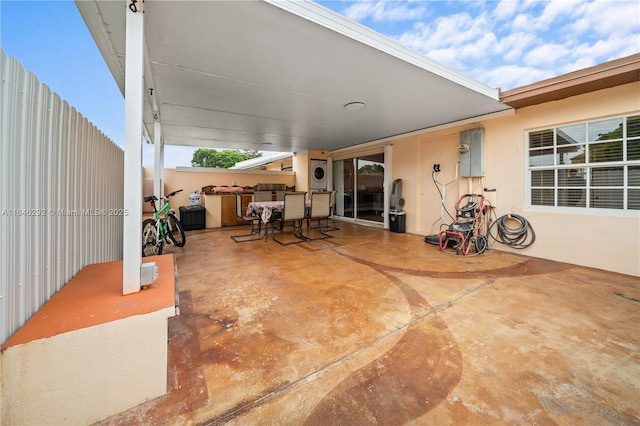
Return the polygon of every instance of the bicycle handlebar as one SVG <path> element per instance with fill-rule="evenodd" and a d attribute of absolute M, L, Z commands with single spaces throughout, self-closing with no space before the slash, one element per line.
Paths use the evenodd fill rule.
<path fill-rule="evenodd" d="M 180 190 L 177 190 L 171 193 L 166 195 L 166 198 L 176 195 L 178 193 L 183 191 L 183 189 L 178 189 Z"/>
<path fill-rule="evenodd" d="M 153 203 L 159 199 L 154 195 L 149 195 L 151 196 L 144 197 L 144 201 L 146 202 Z M 183 191 L 183 189 L 179 189 L 166 195 L 166 196 L 162 198 L 167 199 L 169 199 L 168 198 L 177 194 L 178 193 Z"/>

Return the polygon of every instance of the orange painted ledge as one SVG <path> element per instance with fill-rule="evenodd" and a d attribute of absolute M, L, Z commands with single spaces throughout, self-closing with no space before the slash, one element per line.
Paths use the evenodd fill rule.
<path fill-rule="evenodd" d="M 123 285 L 123 262 L 117 261 L 87 265 L 37 311 L 34 315 L 3 343 L 0 350 L 37 340 L 138 315 L 146 314 L 175 306 L 175 273 L 174 258 L 171 254 L 144 258 L 142 263 L 155 262 L 159 269 L 158 278 L 155 283 L 137 293 L 122 295 Z"/>

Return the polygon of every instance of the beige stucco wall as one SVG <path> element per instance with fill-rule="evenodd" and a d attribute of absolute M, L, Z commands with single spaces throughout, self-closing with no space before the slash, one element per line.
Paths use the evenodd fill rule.
<path fill-rule="evenodd" d="M 2 410 L 0 420 L 1 425 L 56 425 L 89 424 L 117 413 L 165 393 L 167 384 L 167 347 L 168 331 L 167 318 L 175 314 L 175 308 L 171 307 L 154 313 L 136 316 L 58 335 L 5 349 L 0 358 Z"/>
<path fill-rule="evenodd" d="M 171 199 L 171 204 L 177 212 L 179 206 L 185 206 L 189 205 L 189 196 L 194 190 L 200 192 L 202 187 L 209 185 L 220 186 L 254 186 L 259 183 L 283 183 L 290 187 L 295 185 L 296 181 L 296 173 L 289 171 L 272 171 L 240 170 L 196 168 L 181 168 L 174 169 L 164 169 L 164 188 L 165 194 L 172 192 L 179 189 L 184 190 Z M 144 178 L 153 178 L 153 169 L 144 169 Z"/>
<path fill-rule="evenodd" d="M 294 153 L 292 160 L 293 169 L 296 173 L 295 183 L 296 191 L 309 191 L 309 152 L 305 151 L 305 152 Z"/>
<path fill-rule="evenodd" d="M 432 181 L 431 174 L 434 163 L 440 163 L 442 171 L 436 176 L 439 181 L 448 182 L 453 179 L 458 159 L 459 132 L 479 125 L 485 128 L 485 152 L 486 176 L 482 178 L 459 178 L 457 183 L 447 187 L 447 207 L 453 215 L 456 201 L 461 194 L 482 191 L 483 187 L 496 188 L 496 213 L 498 217 L 508 213 L 516 213 L 523 216 L 530 222 L 536 233 L 536 243 L 518 253 L 640 276 L 640 217 L 638 212 L 588 212 L 584 210 L 564 210 L 527 206 L 525 134 L 530 129 L 634 113 L 640 111 L 640 83 L 630 84 L 518 110 L 514 114 L 473 124 L 424 133 L 393 141 L 393 179 L 402 178 L 407 218 L 407 232 L 426 235 L 430 233 L 432 224 L 440 215 L 440 197 Z M 493 247 L 500 250 L 516 251 L 496 242 Z"/>
<path fill-rule="evenodd" d="M 302 152 L 295 153 L 292 159 L 293 170 L 296 172 L 295 186 L 297 191 L 303 191 L 310 192 L 310 160 L 315 159 L 326 160 L 330 154 L 326 151 L 310 150 Z"/>

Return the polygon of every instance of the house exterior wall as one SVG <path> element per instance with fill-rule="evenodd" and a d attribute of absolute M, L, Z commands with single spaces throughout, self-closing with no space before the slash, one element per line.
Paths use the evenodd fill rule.
<path fill-rule="evenodd" d="M 296 191 L 304 191 L 309 192 L 309 172 L 310 167 L 309 163 L 310 159 L 309 152 L 305 150 L 305 152 L 294 153 L 292 160 L 293 169 L 296 173 L 295 184 Z"/>
<path fill-rule="evenodd" d="M 640 110 L 638 99 L 640 83 L 633 83 L 517 110 L 515 114 L 473 124 L 424 133 L 393 141 L 393 179 L 402 178 L 407 218 L 407 232 L 426 235 L 430 233 L 433 222 L 440 217 L 440 197 L 431 177 L 434 164 L 440 164 L 441 170 L 436 179 L 444 183 L 454 180 L 456 164 L 459 160 L 459 132 L 478 126 L 485 128 L 485 154 L 486 174 L 484 178 L 460 178 L 446 189 L 446 207 L 455 215 L 455 204 L 462 193 L 479 192 L 484 188 L 496 188 L 494 209 L 497 217 L 510 213 L 515 213 L 524 217 L 530 222 L 536 234 L 536 242 L 525 250 L 515 250 L 497 243 L 491 243 L 494 249 L 519 252 L 526 255 L 640 276 L 640 217 L 637 211 L 606 211 L 590 212 L 577 209 L 569 211 L 551 208 L 531 207 L 527 205 L 526 166 L 526 132 L 533 129 L 562 124 L 636 113 Z"/>

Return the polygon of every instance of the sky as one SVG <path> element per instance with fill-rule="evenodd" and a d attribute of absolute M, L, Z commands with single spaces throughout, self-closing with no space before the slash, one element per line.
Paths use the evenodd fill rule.
<path fill-rule="evenodd" d="M 319 3 L 412 49 L 490 86 L 507 90 L 640 52 L 640 0 L 599 0 L 585 1 L 557 0 L 453 0 L 449 1 L 411 0 L 396 1 L 356 0 L 341 1 L 333 0 Z M 24 0 L 0 0 L 0 44 L 7 55 L 18 59 L 24 67 L 76 109 L 119 146 L 124 146 L 124 100 L 75 5 L 71 0 L 42 1 Z M 165 151 L 165 167 L 189 166 L 194 148 L 166 146 Z M 145 144 L 143 151 L 143 165 L 150 168 L 153 163 L 153 147 Z"/>

